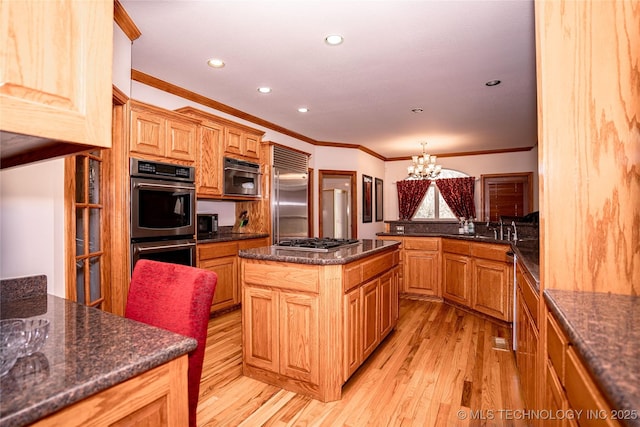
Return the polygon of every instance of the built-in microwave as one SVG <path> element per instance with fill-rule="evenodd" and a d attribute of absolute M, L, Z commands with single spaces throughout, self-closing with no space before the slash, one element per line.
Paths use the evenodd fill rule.
<path fill-rule="evenodd" d="M 242 160 L 224 157 L 224 196 L 243 196 L 256 197 L 261 195 L 261 178 L 260 165 Z"/>

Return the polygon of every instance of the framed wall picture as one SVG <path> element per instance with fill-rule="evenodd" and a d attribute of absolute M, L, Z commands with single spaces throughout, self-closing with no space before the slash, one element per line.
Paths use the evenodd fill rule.
<path fill-rule="evenodd" d="M 362 218 L 363 223 L 367 223 L 372 222 L 372 204 L 373 180 L 371 176 L 366 175 L 362 174 L 362 188 L 363 194 L 362 203 L 363 203 L 362 207 L 363 211 Z"/>
<path fill-rule="evenodd" d="M 383 221 L 383 179 L 375 178 L 375 222 Z"/>

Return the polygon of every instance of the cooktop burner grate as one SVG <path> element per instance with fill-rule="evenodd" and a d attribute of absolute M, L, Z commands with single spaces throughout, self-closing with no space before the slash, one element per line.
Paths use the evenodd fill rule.
<path fill-rule="evenodd" d="M 292 239 L 282 240 L 274 246 L 278 249 L 300 250 L 305 251 L 325 252 L 343 247 L 357 244 L 360 240 L 354 239 L 319 238 L 308 238 L 306 239 Z"/>

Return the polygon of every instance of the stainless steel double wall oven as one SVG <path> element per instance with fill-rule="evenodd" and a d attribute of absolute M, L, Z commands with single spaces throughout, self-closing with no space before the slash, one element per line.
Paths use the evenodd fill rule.
<path fill-rule="evenodd" d="M 131 158 L 130 162 L 131 190 L 131 268 L 140 259 L 149 259 L 180 264 L 195 266 L 196 199 L 195 186 L 195 171 L 193 167 Z"/>

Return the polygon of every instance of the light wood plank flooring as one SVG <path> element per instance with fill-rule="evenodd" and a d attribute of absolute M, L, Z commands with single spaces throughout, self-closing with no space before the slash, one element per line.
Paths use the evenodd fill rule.
<path fill-rule="evenodd" d="M 238 310 L 210 320 L 198 409 L 198 426 L 392 426 L 527 425 L 521 421 L 512 419 L 514 413 L 499 411 L 519 409 L 523 407 L 513 352 L 493 349 L 493 336 L 509 338 L 509 330 L 499 325 L 443 303 L 401 299 L 399 325 L 343 387 L 343 397 L 341 401 L 325 403 L 241 376 L 241 318 Z"/>

